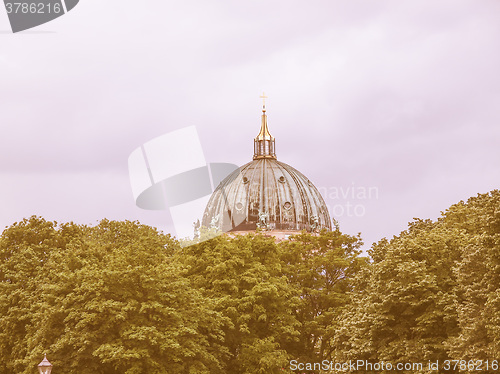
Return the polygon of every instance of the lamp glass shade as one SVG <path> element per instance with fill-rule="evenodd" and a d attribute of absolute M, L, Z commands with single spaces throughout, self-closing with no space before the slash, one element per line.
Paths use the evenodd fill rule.
<path fill-rule="evenodd" d="M 45 356 L 38 366 L 39 373 L 42 374 L 50 374 L 53 366 L 47 359 L 46 356 Z"/>

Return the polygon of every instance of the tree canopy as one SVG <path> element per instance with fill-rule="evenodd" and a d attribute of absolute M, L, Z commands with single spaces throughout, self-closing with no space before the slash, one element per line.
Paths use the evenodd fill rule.
<path fill-rule="evenodd" d="M 54 374 L 226 373 L 237 374 L 305 372 L 291 369 L 290 361 L 313 363 L 328 361 L 365 360 L 369 362 L 434 362 L 438 360 L 492 361 L 500 359 L 500 191 L 496 190 L 453 205 L 436 221 L 416 219 L 401 233 L 390 240 L 384 239 L 373 245 L 367 259 L 360 254 L 361 238 L 343 234 L 339 229 L 314 235 L 305 232 L 280 242 L 262 232 L 241 236 L 216 235 L 209 231 L 200 233 L 211 240 L 181 244 L 173 238 L 136 222 L 103 220 L 94 227 L 70 223 L 58 224 L 39 217 L 31 217 L 6 228 L 0 239 L 0 374 L 33 373 L 45 352 L 54 366 Z M 477 372 L 469 367 L 460 366 L 445 372 Z M 421 372 L 443 372 L 426 368 Z"/>
<path fill-rule="evenodd" d="M 500 356 L 500 240 L 500 191 L 496 190 L 487 194 L 483 194 L 452 206 L 435 222 L 417 219 L 409 224 L 408 229 L 389 241 L 384 239 L 373 246 L 369 253 L 374 261 L 356 277 L 352 301 L 342 318 L 343 322 L 335 337 L 338 358 L 396 362 L 420 362 L 454 360 L 498 360 Z M 457 368 L 448 372 L 459 372 Z"/>
<path fill-rule="evenodd" d="M 220 366 L 215 355 L 217 343 L 222 340 L 219 317 L 210 304 L 182 275 L 181 264 L 172 260 L 174 251 L 179 247 L 175 241 L 151 228 L 131 222 L 113 222 L 105 220 L 93 228 L 71 224 L 59 225 L 34 217 L 8 228 L 4 233 L 0 245 L 2 260 L 0 267 L 1 349 L 6 365 L 0 372 L 32 373 L 34 365 L 45 352 L 50 352 L 50 358 L 55 367 L 64 367 L 67 373 L 178 373 L 189 372 L 208 373 Z"/>
<path fill-rule="evenodd" d="M 292 358 L 300 356 L 311 361 L 331 356 L 330 338 L 340 311 L 347 303 L 351 280 L 364 262 L 359 256 L 360 239 L 334 232 L 324 232 L 318 236 L 305 233 L 282 243 L 261 234 L 231 237 L 223 236 L 182 248 L 177 241 L 137 222 L 118 222 L 103 220 L 95 228 L 71 223 L 58 225 L 38 217 L 31 217 L 13 225 L 4 231 L 0 240 L 0 353 L 6 365 L 0 369 L 0 373 L 31 373 L 46 351 L 55 367 L 63 367 L 66 373 L 99 374 L 128 373 L 283 373 Z"/>

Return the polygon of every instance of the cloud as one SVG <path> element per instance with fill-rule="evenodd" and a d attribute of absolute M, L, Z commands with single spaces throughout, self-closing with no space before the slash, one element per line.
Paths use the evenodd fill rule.
<path fill-rule="evenodd" d="M 4 226 L 33 211 L 57 218 L 90 221 L 100 218 L 137 219 L 168 228 L 170 220 L 135 208 L 128 184 L 126 162 L 129 152 L 150 139 L 185 126 L 197 125 L 207 161 L 243 164 L 252 158 L 252 141 L 260 125 L 260 92 L 267 91 L 270 131 L 276 138 L 278 159 L 291 164 L 320 186 L 378 186 L 381 197 L 367 203 L 364 217 L 339 217 L 342 226 L 349 232 L 366 232 L 367 243 L 397 233 L 413 215 L 434 216 L 454 201 L 499 185 L 500 180 L 494 160 L 499 159 L 500 79 L 496 69 L 500 65 L 498 12 L 500 3 L 492 1 L 473 3 L 467 1 L 417 2 L 383 1 L 256 1 L 239 3 L 190 1 L 170 2 L 118 0 L 103 2 L 87 0 L 67 15 L 40 28 L 45 34 L 0 34 L 2 49 L 0 60 L 0 204 L 6 207 L 0 218 Z"/>

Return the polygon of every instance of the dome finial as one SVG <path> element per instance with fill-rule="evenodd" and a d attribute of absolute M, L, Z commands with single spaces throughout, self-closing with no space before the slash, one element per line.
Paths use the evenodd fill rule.
<path fill-rule="evenodd" d="M 265 94 L 263 91 L 263 94 L 259 97 L 263 99 L 263 112 L 265 112 L 266 111 L 265 106 L 265 99 L 268 98 Z"/>

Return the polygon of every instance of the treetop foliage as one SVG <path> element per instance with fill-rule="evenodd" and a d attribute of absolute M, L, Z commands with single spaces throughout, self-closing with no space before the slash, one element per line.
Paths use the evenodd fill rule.
<path fill-rule="evenodd" d="M 312 235 L 305 232 L 280 242 L 259 233 L 232 237 L 207 231 L 200 234 L 212 239 L 187 246 L 153 228 L 129 221 L 121 222 L 103 220 L 93 227 L 71 223 L 58 224 L 39 217 L 31 217 L 8 227 L 0 236 L 0 353 L 3 364 L 0 373 L 33 373 L 46 351 L 55 371 L 70 374 L 209 373 L 222 374 L 291 373 L 290 361 L 317 363 L 323 361 L 366 360 L 370 362 L 420 362 L 452 360 L 499 360 L 500 354 L 500 191 L 496 190 L 453 205 L 436 221 L 416 219 L 401 233 L 390 240 L 382 239 L 369 250 L 370 259 L 360 255 L 361 238 L 343 234 L 338 230 Z"/>
<path fill-rule="evenodd" d="M 451 359 L 460 360 L 490 360 L 500 359 L 500 248 L 500 191 L 496 190 L 458 203 L 447 209 L 437 221 L 415 219 L 404 232 L 390 240 L 384 239 L 375 244 L 369 252 L 373 260 L 371 265 L 357 276 L 355 282 L 357 290 L 353 295 L 351 303 L 343 316 L 343 324 L 335 338 L 338 357 L 376 361 L 409 362 L 422 362 Z"/>
<path fill-rule="evenodd" d="M 32 373 L 45 351 L 55 368 L 64 368 L 66 373 L 272 373 L 283 373 L 291 358 L 298 355 L 314 360 L 331 355 L 330 340 L 334 321 L 347 302 L 351 279 L 364 262 L 359 256 L 360 239 L 334 232 L 325 232 L 316 237 L 305 233 L 281 244 L 260 234 L 234 237 L 221 236 L 187 247 L 181 247 L 177 241 L 137 222 L 119 222 L 104 220 L 94 227 L 69 223 L 59 225 L 36 216 L 6 228 L 0 239 L 0 351 L 5 364 L 0 373 Z"/>

